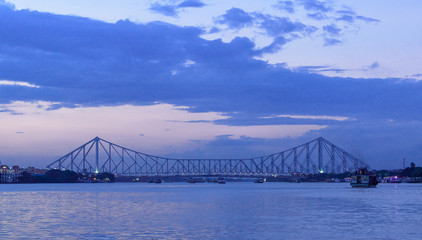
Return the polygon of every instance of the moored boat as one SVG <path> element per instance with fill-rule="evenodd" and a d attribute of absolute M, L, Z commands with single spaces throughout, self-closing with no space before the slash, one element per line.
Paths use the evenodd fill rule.
<path fill-rule="evenodd" d="M 365 168 L 362 168 L 355 172 L 355 175 L 353 175 L 351 180 L 350 183 L 351 187 L 373 188 L 378 184 L 377 177 L 376 179 L 376 174 L 369 171 Z"/>
<path fill-rule="evenodd" d="M 218 179 L 218 184 L 225 184 L 226 182 L 224 178 L 220 177 Z"/>
<path fill-rule="evenodd" d="M 259 178 L 255 180 L 254 183 L 264 183 L 264 179 L 263 178 Z"/>
<path fill-rule="evenodd" d="M 297 178 L 291 178 L 289 179 L 289 183 L 301 183 L 300 179 L 296 177 Z"/>

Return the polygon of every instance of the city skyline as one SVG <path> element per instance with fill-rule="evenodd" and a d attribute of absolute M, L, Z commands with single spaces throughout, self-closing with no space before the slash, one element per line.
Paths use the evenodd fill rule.
<path fill-rule="evenodd" d="M 420 3 L 416 1 L 319 1 L 313 0 L 260 2 L 256 1 L 144 1 L 45 1 L 0 1 L 0 160 L 11 165 L 43 167 L 87 141 L 97 136 L 139 151 L 165 157 L 184 158 L 240 158 L 260 156 L 282 151 L 321 136 L 331 141 L 377 169 L 401 168 L 403 160 L 421 165 L 422 144 L 421 129 L 422 72 L 419 68 L 422 50 L 419 44 L 422 36 L 418 28 Z"/>

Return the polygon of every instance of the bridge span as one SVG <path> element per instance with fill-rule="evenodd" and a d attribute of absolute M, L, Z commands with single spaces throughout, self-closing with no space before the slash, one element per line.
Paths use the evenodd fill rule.
<path fill-rule="evenodd" d="M 178 159 L 155 156 L 132 150 L 97 137 L 91 140 L 55 161 L 47 166 L 48 169 L 71 170 L 80 173 L 91 173 L 108 172 L 120 175 L 135 176 L 161 176 L 184 175 L 192 176 L 215 175 L 257 176 L 282 175 L 297 173 L 307 174 L 351 172 L 363 167 L 369 168 L 369 165 L 325 139 L 320 137 L 311 141 L 284 151 L 264 156 L 258 157 L 238 159 Z"/>

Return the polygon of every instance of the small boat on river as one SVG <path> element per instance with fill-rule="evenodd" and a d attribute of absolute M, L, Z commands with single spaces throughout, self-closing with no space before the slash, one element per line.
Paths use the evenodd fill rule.
<path fill-rule="evenodd" d="M 220 177 L 218 179 L 218 184 L 225 184 L 226 182 L 224 178 Z"/>
<path fill-rule="evenodd" d="M 259 178 L 255 180 L 254 183 L 264 183 L 264 179 L 263 178 Z"/>
<path fill-rule="evenodd" d="M 367 168 L 362 168 L 355 172 L 355 173 L 352 177 L 351 181 L 350 182 L 351 187 L 374 188 L 375 188 L 378 183 L 376 176 L 376 174 L 372 172 L 367 170 Z"/>
<path fill-rule="evenodd" d="M 301 183 L 300 179 L 296 177 L 295 178 L 291 178 L 289 179 L 289 183 Z"/>

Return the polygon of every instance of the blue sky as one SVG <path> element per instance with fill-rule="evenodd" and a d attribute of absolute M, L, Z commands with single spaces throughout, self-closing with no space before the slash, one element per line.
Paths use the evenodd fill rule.
<path fill-rule="evenodd" d="M 422 164 L 421 110 L 422 92 L 421 47 L 422 33 L 419 29 L 421 3 L 417 1 L 318 1 L 314 0 L 282 1 L 204 1 L 197 0 L 173 1 L 134 1 L 14 0 L 0 2 L 0 158 L 3 162 L 42 167 L 93 137 L 98 136 L 142 152 L 171 157 L 253 157 L 280 151 L 320 136 L 325 137 L 376 168 L 400 168 L 404 157 L 418 165 Z"/>

